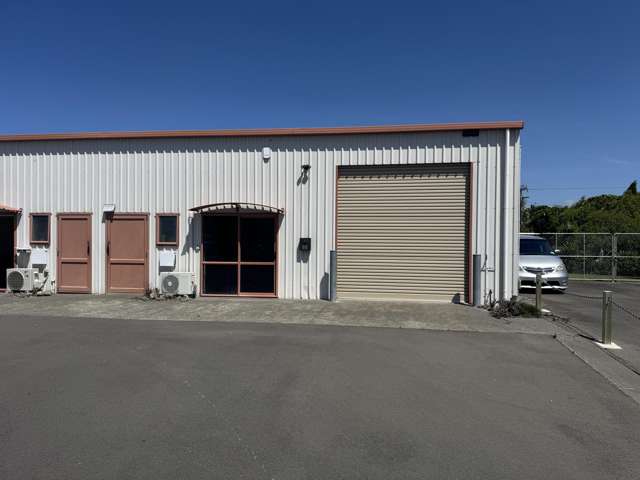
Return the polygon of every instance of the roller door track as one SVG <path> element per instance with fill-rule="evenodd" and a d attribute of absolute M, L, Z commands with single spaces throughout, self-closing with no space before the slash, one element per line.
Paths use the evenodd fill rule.
<path fill-rule="evenodd" d="M 337 198 L 337 246 L 338 258 L 337 290 L 338 298 L 373 299 L 399 299 L 445 301 L 466 301 L 468 274 L 469 170 L 469 164 L 448 164 L 450 165 L 359 166 L 339 167 Z"/>

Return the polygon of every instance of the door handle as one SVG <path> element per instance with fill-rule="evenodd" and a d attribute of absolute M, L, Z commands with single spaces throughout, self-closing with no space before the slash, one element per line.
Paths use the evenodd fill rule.
<path fill-rule="evenodd" d="M 107 242 L 107 246 L 106 251 L 107 256 L 111 255 L 110 254 L 110 242 L 111 241 Z"/>
<path fill-rule="evenodd" d="M 87 241 L 87 256 L 90 256 L 90 243 L 91 242 Z"/>

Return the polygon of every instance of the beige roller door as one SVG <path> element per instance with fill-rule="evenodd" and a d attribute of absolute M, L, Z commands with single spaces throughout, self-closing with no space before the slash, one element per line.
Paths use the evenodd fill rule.
<path fill-rule="evenodd" d="M 338 173 L 337 208 L 337 298 L 380 298 L 426 300 L 464 301 L 467 289 L 468 262 L 467 247 L 468 224 L 469 164 L 451 164 L 447 165 L 359 166 L 340 167 Z"/>

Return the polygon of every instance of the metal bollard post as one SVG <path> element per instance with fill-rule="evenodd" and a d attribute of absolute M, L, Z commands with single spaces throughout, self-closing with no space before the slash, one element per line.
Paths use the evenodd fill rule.
<path fill-rule="evenodd" d="M 602 305 L 602 344 L 607 345 L 611 344 L 612 340 L 612 291 L 603 290 Z"/>
<path fill-rule="evenodd" d="M 540 272 L 536 273 L 536 310 L 541 311 L 543 307 L 542 302 L 542 275 Z"/>
<path fill-rule="evenodd" d="M 337 284 L 337 252 L 333 249 L 330 253 L 330 290 L 329 295 L 330 301 L 335 302 L 337 298 L 337 294 L 336 290 Z"/>
<path fill-rule="evenodd" d="M 475 253 L 473 256 L 473 296 L 472 301 L 473 305 L 477 307 L 481 305 L 482 301 L 481 296 L 481 274 L 482 266 L 481 255 Z"/>

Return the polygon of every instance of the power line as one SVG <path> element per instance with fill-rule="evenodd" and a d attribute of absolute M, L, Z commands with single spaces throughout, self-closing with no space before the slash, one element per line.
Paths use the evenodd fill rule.
<path fill-rule="evenodd" d="M 624 189 L 628 187 L 607 187 L 595 186 L 593 187 L 543 187 L 539 188 L 533 187 L 528 187 L 528 190 L 540 191 L 545 190 L 615 190 Z"/>

